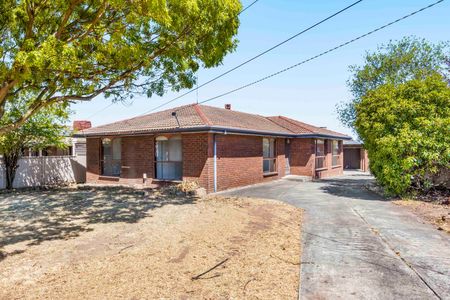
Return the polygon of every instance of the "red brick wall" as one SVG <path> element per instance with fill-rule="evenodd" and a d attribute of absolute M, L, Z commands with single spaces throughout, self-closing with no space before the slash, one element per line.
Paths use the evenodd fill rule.
<path fill-rule="evenodd" d="M 140 183 L 142 182 L 143 174 L 146 173 L 148 178 L 154 178 L 154 162 L 155 152 L 154 154 L 155 145 L 154 136 L 132 136 L 130 137 L 123 137 L 121 145 L 121 161 L 122 165 L 121 172 L 121 178 L 126 179 L 136 179 L 135 181 Z"/>
<path fill-rule="evenodd" d="M 212 150 L 212 135 L 205 133 L 203 134 L 188 134 L 182 135 L 183 175 L 183 180 L 194 180 L 198 181 L 199 185 L 203 187 L 209 191 L 213 190 L 213 183 L 212 178 L 213 174 L 212 163 L 212 159 L 213 155 Z"/>
<path fill-rule="evenodd" d="M 325 140 L 326 162 L 326 169 L 318 171 L 315 170 L 315 139 L 307 139 L 295 138 L 291 140 L 291 150 L 290 148 L 291 156 L 291 174 L 296 175 L 311 176 L 317 178 L 321 178 L 341 175 L 343 172 L 343 152 L 342 141 L 340 141 L 340 161 L 337 166 L 332 166 L 332 140 Z"/>
<path fill-rule="evenodd" d="M 218 191 L 240 186 L 253 184 L 261 181 L 263 177 L 262 166 L 262 138 L 253 136 L 220 135 L 216 135 L 217 151 L 217 181 Z"/>
<path fill-rule="evenodd" d="M 142 184 L 142 177 L 145 172 L 148 178 L 147 183 L 151 184 L 154 177 L 155 140 L 155 136 L 131 136 L 129 137 L 122 137 L 121 151 L 121 163 L 122 165 L 120 178 L 110 178 L 100 175 L 100 154 L 101 138 L 89 138 L 87 144 L 87 182 L 92 183 L 113 183 L 136 184 Z M 197 180 L 201 186 L 206 188 L 209 192 L 213 190 L 212 135 L 206 133 L 204 134 L 188 134 L 182 135 L 183 171 L 183 180 Z M 164 136 L 170 137 L 169 134 Z"/>
<path fill-rule="evenodd" d="M 98 179 L 100 172 L 100 139 L 98 138 L 87 138 L 86 141 L 86 149 L 87 153 L 86 162 L 87 165 L 86 170 L 86 182 L 92 182 Z"/>
<path fill-rule="evenodd" d="M 285 145 L 286 139 L 282 138 L 278 138 L 276 141 L 277 155 L 277 168 L 278 176 L 276 177 L 280 178 L 285 176 L 286 161 L 285 152 Z M 270 177 L 266 177 L 266 181 L 268 178 Z"/>
<path fill-rule="evenodd" d="M 263 161 L 262 137 L 255 136 L 222 135 L 217 133 L 217 182 L 218 190 L 223 190 L 231 188 L 253 184 L 280 178 L 285 175 L 285 138 L 276 139 L 277 159 L 277 173 L 270 176 L 264 175 L 262 167 Z M 122 137 L 122 161 L 121 178 L 113 179 L 100 176 L 100 150 L 101 140 L 97 138 L 87 138 L 87 182 L 98 182 L 105 183 L 109 182 L 130 183 L 142 184 L 142 175 L 146 172 L 149 184 L 154 176 L 154 158 L 155 140 L 154 136 Z M 183 180 L 195 180 L 210 193 L 214 190 L 213 134 L 203 133 L 205 134 L 182 134 L 183 174 Z M 341 167 L 331 167 L 331 143 L 327 143 L 328 156 L 327 161 L 328 169 L 318 172 L 314 171 L 315 148 L 314 139 L 290 139 L 290 156 L 291 174 L 324 177 L 342 174 L 342 161 L 343 157 L 341 153 Z"/>
<path fill-rule="evenodd" d="M 291 158 L 290 163 L 291 169 L 291 174 L 295 175 L 310 176 L 314 176 L 315 145 L 314 139 L 309 139 L 295 138 L 290 140 L 290 156 Z"/>
<path fill-rule="evenodd" d="M 338 176 L 343 174 L 343 150 L 342 141 L 339 141 L 339 150 L 340 155 L 338 164 L 335 166 L 332 165 L 332 140 L 325 140 L 326 158 L 326 169 L 318 171 L 315 172 L 315 177 L 318 178 L 324 178 L 334 176 Z"/>
<path fill-rule="evenodd" d="M 219 191 L 231 188 L 248 185 L 270 180 L 277 179 L 284 176 L 285 167 L 284 146 L 284 139 L 277 139 L 277 167 L 278 173 L 271 176 L 264 176 L 263 171 L 263 152 L 262 137 L 256 136 L 219 135 L 218 135 L 216 136 L 217 146 L 217 183 Z"/>
<path fill-rule="evenodd" d="M 86 183 L 106 183 L 143 184 L 143 174 L 146 173 L 149 180 L 147 180 L 147 184 L 151 184 L 154 170 L 154 136 L 134 136 L 132 137 L 122 137 L 121 148 L 121 178 L 101 176 L 100 156 L 101 138 L 87 138 L 87 166 Z"/>

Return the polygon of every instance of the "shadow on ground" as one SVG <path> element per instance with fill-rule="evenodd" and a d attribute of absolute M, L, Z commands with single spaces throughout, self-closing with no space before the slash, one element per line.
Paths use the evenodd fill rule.
<path fill-rule="evenodd" d="M 332 195 L 340 197 L 353 198 L 363 200 L 372 200 L 382 201 L 386 199 L 364 187 L 375 182 L 373 178 L 370 174 L 365 174 L 357 173 L 359 174 L 346 175 L 345 177 L 333 178 L 322 179 L 319 181 L 327 184 L 320 189 Z"/>
<path fill-rule="evenodd" d="M 151 191 L 146 194 L 141 190 L 122 187 L 110 187 L 106 188 L 90 188 L 85 190 L 75 189 L 61 189 L 41 191 L 22 191 L 0 194 L 0 249 L 8 245 L 25 242 L 27 246 L 39 245 L 42 241 L 73 238 L 84 232 L 93 230 L 89 225 L 99 223 L 108 223 L 121 222 L 134 223 L 147 216 L 150 211 L 168 204 L 177 205 L 191 204 L 195 201 L 195 197 L 174 197 L 170 194 Z M 16 254 L 14 252 L 6 253 L 0 251 L 0 260 L 8 255 Z"/>

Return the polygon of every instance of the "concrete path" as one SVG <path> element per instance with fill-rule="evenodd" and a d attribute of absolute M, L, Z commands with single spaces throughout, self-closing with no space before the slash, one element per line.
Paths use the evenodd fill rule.
<path fill-rule="evenodd" d="M 303 230 L 303 248 L 300 299 L 450 299 L 450 235 L 438 231 L 430 225 L 424 224 L 415 216 L 403 208 L 399 207 L 364 189 L 363 185 L 373 178 L 365 173 L 350 173 L 345 176 L 314 182 L 300 182 L 290 179 L 285 179 L 270 183 L 232 191 L 225 194 L 277 199 L 305 209 L 305 220 Z"/>

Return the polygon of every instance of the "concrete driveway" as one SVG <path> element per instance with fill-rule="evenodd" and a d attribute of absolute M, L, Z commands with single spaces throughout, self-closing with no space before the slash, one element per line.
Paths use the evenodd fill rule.
<path fill-rule="evenodd" d="M 299 182 L 294 179 L 286 179 L 229 192 L 225 194 L 277 199 L 305 209 L 305 219 L 303 235 L 303 250 L 300 295 L 300 299 L 450 299 L 450 236 L 437 230 L 430 225 L 424 224 L 415 216 L 403 208 L 399 207 L 364 189 L 363 185 L 373 179 L 369 175 L 362 173 L 349 173 L 344 176 L 313 182 Z"/>

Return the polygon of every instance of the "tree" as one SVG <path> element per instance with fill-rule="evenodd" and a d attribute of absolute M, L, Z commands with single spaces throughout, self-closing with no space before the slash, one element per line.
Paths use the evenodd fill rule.
<path fill-rule="evenodd" d="M 412 79 L 401 84 L 387 83 L 367 92 L 355 106 L 356 116 L 355 127 L 365 146 L 368 151 L 371 170 L 377 179 L 390 193 L 400 195 L 411 192 L 425 192 L 432 188 L 446 188 L 450 180 L 450 88 L 448 82 L 441 74 L 436 73 L 423 79 Z"/>
<path fill-rule="evenodd" d="M 67 105 L 53 105 L 41 110 L 32 116 L 19 127 L 0 136 L 0 150 L 5 168 L 6 188 L 11 190 L 17 169 L 19 167 L 18 163 L 24 148 L 30 148 L 37 150 L 45 148 L 49 146 L 55 146 L 62 149 L 66 146 L 65 141 L 65 137 L 69 134 L 67 126 L 64 125 L 68 118 L 68 114 Z M 7 110 L 2 121 L 8 123 L 15 119 L 23 113 L 25 109 L 25 99 L 20 99 L 23 101 L 16 101 L 14 106 L 8 103 Z"/>
<path fill-rule="evenodd" d="M 447 75 L 446 77 L 450 85 L 450 56 L 447 60 L 446 65 L 447 63 Z"/>
<path fill-rule="evenodd" d="M 206 67 L 218 66 L 226 54 L 234 50 L 237 42 L 235 37 L 239 23 L 238 16 L 241 6 L 239 0 L 55 0 L 48 1 L 35 0 L 3 0 L 0 4 L 0 117 L 0 134 L 16 129 L 42 108 L 71 101 L 89 101 L 101 93 L 117 102 L 137 94 L 146 94 L 149 98 L 152 94 L 163 95 L 169 87 L 174 91 L 192 87 L 195 82 L 194 74 L 201 64 Z M 18 97 L 26 100 L 26 109 L 22 115 L 8 122 L 4 119 L 7 105 L 15 102 Z"/>
<path fill-rule="evenodd" d="M 364 59 L 364 64 L 361 66 L 354 65 L 349 67 L 352 75 L 347 83 L 353 97 L 350 101 L 338 103 L 337 110 L 340 121 L 345 125 L 351 128 L 355 129 L 355 121 L 357 117 L 355 108 L 370 91 L 375 90 L 379 87 L 386 84 L 398 85 L 414 79 L 423 79 L 437 72 L 444 74 L 449 74 L 445 67 L 445 62 L 448 58 L 449 43 L 443 43 L 432 44 L 423 39 L 419 39 L 414 37 L 406 37 L 401 40 L 396 42 L 390 42 L 386 45 L 382 45 L 374 52 L 366 52 Z"/>

